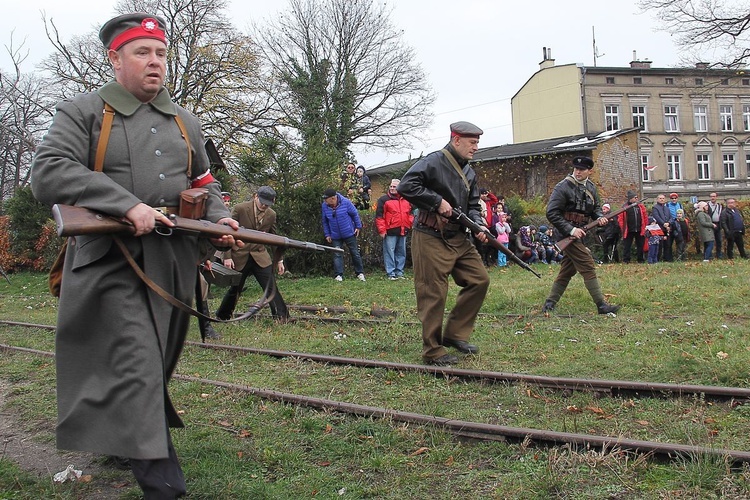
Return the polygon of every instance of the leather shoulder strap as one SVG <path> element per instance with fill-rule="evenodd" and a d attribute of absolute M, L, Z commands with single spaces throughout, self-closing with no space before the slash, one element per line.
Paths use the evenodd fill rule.
<path fill-rule="evenodd" d="M 471 190 L 469 182 L 464 173 L 462 169 L 456 160 L 453 156 L 448 150 L 444 148 L 441 151 L 444 155 L 449 161 L 456 171 L 458 172 L 470 194 L 471 194 Z"/>
<path fill-rule="evenodd" d="M 185 126 L 182 120 L 179 115 L 175 115 L 175 120 L 187 145 L 188 151 L 188 160 L 187 173 L 188 179 L 192 179 L 192 159 L 191 146 L 188 134 Z"/>
<path fill-rule="evenodd" d="M 94 171 L 102 173 L 104 160 L 110 135 L 113 121 L 115 114 L 114 109 L 109 104 L 105 102 L 104 107 L 102 125 L 96 151 Z"/>

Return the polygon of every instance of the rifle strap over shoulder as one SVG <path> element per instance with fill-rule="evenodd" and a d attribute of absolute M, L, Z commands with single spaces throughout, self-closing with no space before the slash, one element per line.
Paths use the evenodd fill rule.
<path fill-rule="evenodd" d="M 466 176 L 456 160 L 453 156 L 448 150 L 444 148 L 441 151 L 451 164 L 460 176 L 470 194 L 471 194 L 471 190 L 469 182 Z"/>

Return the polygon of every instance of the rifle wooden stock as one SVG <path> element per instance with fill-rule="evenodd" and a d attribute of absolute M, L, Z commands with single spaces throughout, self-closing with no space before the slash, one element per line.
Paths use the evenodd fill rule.
<path fill-rule="evenodd" d="M 633 206 L 643 202 L 646 199 L 644 198 L 635 203 L 629 204 L 622 208 L 614 212 L 611 212 L 604 216 L 606 219 L 610 220 L 622 213 Z M 568 236 L 560 240 L 556 244 L 557 249 L 562 253 L 566 247 L 576 239 L 572 236 Z M 581 228 L 586 232 L 598 226 L 598 219 L 596 219 Z"/>
<path fill-rule="evenodd" d="M 290 239 L 286 237 L 243 228 L 236 230 L 227 225 L 218 224 L 203 220 L 195 220 L 172 215 L 170 219 L 176 226 L 170 227 L 157 221 L 157 228 L 174 231 L 193 232 L 209 238 L 218 238 L 225 235 L 230 235 L 239 240 L 250 243 L 312 251 L 324 251 L 342 253 L 344 249 L 321 245 L 310 242 Z M 81 207 L 55 204 L 52 208 L 53 217 L 57 225 L 57 235 L 64 237 L 80 235 L 105 234 L 132 234 L 136 231 L 128 221 Z"/>
<path fill-rule="evenodd" d="M 475 234 L 483 233 L 487 236 L 488 242 L 492 247 L 505 254 L 508 258 L 521 267 L 535 275 L 538 278 L 542 278 L 539 274 L 533 270 L 530 266 L 504 245 L 498 241 L 494 235 L 486 228 L 482 229 L 482 226 L 478 225 L 459 209 L 454 207 L 452 210 L 454 215 L 450 219 L 470 229 Z"/>

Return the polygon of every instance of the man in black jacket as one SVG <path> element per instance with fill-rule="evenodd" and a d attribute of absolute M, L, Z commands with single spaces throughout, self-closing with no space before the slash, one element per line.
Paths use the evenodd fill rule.
<path fill-rule="evenodd" d="M 582 156 L 578 156 L 572 159 L 573 172 L 555 186 L 547 206 L 547 218 L 555 227 L 561 239 L 570 236 L 575 239 L 565 249 L 560 271 L 544 304 L 542 312 L 547 313 L 553 310 L 566 289 L 571 278 L 578 272 L 583 276 L 584 284 L 596 305 L 599 314 L 616 313 L 621 306 L 611 305 L 606 302 L 596 275 L 595 264 L 590 251 L 581 240 L 587 235 L 583 228 L 593 217 L 597 218 L 600 228 L 609 222 L 603 215 L 596 187 L 588 178 L 594 165 L 593 159 Z"/>
<path fill-rule="evenodd" d="M 733 248 L 736 243 L 736 245 L 741 257 L 746 259 L 747 257 L 744 247 L 744 234 L 745 230 L 744 221 L 741 211 L 737 208 L 737 204 L 735 198 L 728 198 L 726 201 L 726 208 L 722 211 L 720 219 L 720 224 L 725 234 L 726 242 L 726 253 L 728 259 L 733 259 Z"/>
<path fill-rule="evenodd" d="M 476 182 L 476 174 L 468 164 L 477 150 L 479 138 L 483 132 L 479 127 L 467 122 L 451 123 L 451 140 L 444 149 L 432 153 L 416 162 L 403 177 L 397 189 L 400 194 L 420 210 L 412 239 L 412 254 L 418 315 L 423 327 L 423 360 L 429 364 L 445 366 L 458 362 L 458 357 L 447 354 L 444 346 L 450 346 L 465 354 L 475 354 L 479 349 L 468 341 L 473 329 L 476 317 L 485 297 L 489 284 L 489 277 L 481 258 L 467 232 L 460 224 L 448 221 L 456 206 L 482 227 L 487 224 L 481 213 L 480 197 Z M 455 305 L 443 327 L 443 319 L 448 288 L 448 275 L 461 287 Z M 486 234 L 480 233 L 475 237 L 484 244 L 487 240 Z"/>

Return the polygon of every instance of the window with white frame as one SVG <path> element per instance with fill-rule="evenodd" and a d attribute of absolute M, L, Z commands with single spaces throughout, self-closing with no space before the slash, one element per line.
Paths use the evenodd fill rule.
<path fill-rule="evenodd" d="M 746 154 L 746 171 L 749 172 L 750 172 L 750 154 Z"/>
<path fill-rule="evenodd" d="M 725 179 L 735 179 L 736 177 L 735 155 L 732 153 L 724 153 L 722 156 L 722 160 Z"/>
<path fill-rule="evenodd" d="M 619 106 L 614 104 L 605 104 L 605 123 L 607 131 L 619 130 Z"/>
<path fill-rule="evenodd" d="M 664 126 L 665 132 L 679 132 L 678 105 L 664 105 Z"/>
<path fill-rule="evenodd" d="M 750 131 L 750 104 L 744 104 L 743 107 L 743 125 L 744 131 Z"/>
<path fill-rule="evenodd" d="M 708 125 L 707 106 L 702 104 L 698 105 L 694 105 L 694 124 L 696 132 L 708 132 Z"/>
<path fill-rule="evenodd" d="M 646 106 L 642 105 L 633 105 L 632 107 L 633 127 L 638 127 L 643 131 L 647 131 Z"/>
<path fill-rule="evenodd" d="M 720 105 L 719 108 L 720 121 L 721 127 L 721 131 L 725 131 L 725 132 L 733 130 L 732 125 L 732 105 Z"/>
<path fill-rule="evenodd" d="M 710 155 L 707 153 L 698 153 L 696 156 L 697 172 L 699 180 L 710 180 Z"/>
<path fill-rule="evenodd" d="M 668 180 L 673 181 L 683 180 L 682 169 L 681 154 L 667 154 L 666 158 L 667 160 Z"/>
<path fill-rule="evenodd" d="M 649 160 L 650 158 L 648 154 L 640 155 L 641 160 L 642 172 L 642 178 L 645 183 L 652 180 L 650 167 L 649 165 L 650 161 Z M 748 160 L 750 163 L 750 155 L 748 155 Z"/>

